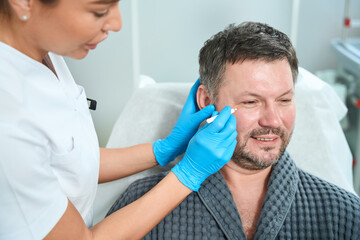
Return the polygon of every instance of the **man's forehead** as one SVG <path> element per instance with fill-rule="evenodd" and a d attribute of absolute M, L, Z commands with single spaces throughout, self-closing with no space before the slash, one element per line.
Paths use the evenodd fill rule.
<path fill-rule="evenodd" d="M 293 92 L 294 85 L 293 83 L 292 74 L 290 66 L 286 60 L 277 60 L 272 62 L 256 60 L 245 60 L 245 61 L 232 64 L 233 63 L 228 63 L 219 90 L 225 89 L 231 93 L 235 92 L 238 94 L 256 95 L 260 92 L 275 91 L 280 95 L 285 93 L 289 93 Z"/>

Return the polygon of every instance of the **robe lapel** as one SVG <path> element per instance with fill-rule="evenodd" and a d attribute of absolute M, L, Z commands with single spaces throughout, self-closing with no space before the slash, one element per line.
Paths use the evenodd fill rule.
<path fill-rule="evenodd" d="M 270 178 L 267 192 L 261 212 L 257 227 L 256 233 L 253 239 L 267 239 L 265 240 L 275 239 L 282 226 L 288 212 L 294 200 L 299 179 L 297 167 L 286 151 L 277 164 L 273 168 Z M 246 239 L 239 214 L 228 186 L 219 171 L 208 178 L 198 192 L 199 197 L 218 224 L 228 239 Z"/>
<path fill-rule="evenodd" d="M 295 196 L 299 179 L 297 167 L 286 151 L 277 164 L 273 168 L 270 178 L 266 195 L 257 227 L 256 233 L 253 239 L 267 239 L 265 240 L 275 239 L 282 226 L 284 221 L 295 198 Z"/>
<path fill-rule="evenodd" d="M 208 177 L 198 192 L 199 197 L 212 216 L 213 216 L 226 237 L 228 239 L 246 239 L 242 226 L 239 214 L 234 202 L 230 191 L 227 185 L 220 172 L 218 172 Z"/>

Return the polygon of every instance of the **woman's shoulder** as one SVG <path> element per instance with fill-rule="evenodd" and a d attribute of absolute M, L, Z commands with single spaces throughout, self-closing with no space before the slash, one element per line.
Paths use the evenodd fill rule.
<path fill-rule="evenodd" d="M 20 148 L 32 149 L 33 154 L 38 154 L 40 148 L 47 152 L 48 149 L 48 138 L 41 123 L 37 120 L 38 116 L 30 111 L 26 107 L 26 103 L 22 100 L 21 95 L 15 95 L 1 88 L 0 89 L 0 142 L 2 151 L 11 151 L 14 159 L 17 152 Z M 8 159 L 2 158 L 5 162 Z M 39 148 L 34 148 L 35 145 Z"/>

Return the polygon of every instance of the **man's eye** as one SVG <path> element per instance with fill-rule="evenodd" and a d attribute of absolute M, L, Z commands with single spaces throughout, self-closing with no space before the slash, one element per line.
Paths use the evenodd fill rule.
<path fill-rule="evenodd" d="M 288 99 L 282 99 L 280 100 L 282 104 L 283 103 L 289 103 L 293 100 L 290 98 Z"/>
<path fill-rule="evenodd" d="M 256 103 L 256 101 L 244 101 L 243 104 L 247 105 L 251 105 Z"/>

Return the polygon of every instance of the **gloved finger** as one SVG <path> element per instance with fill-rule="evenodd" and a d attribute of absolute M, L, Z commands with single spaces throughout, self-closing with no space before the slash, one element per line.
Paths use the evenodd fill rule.
<path fill-rule="evenodd" d="M 183 108 L 184 109 L 188 112 L 192 113 L 198 111 L 199 109 L 196 100 L 196 95 L 198 88 L 200 85 L 200 80 L 199 77 L 192 87 Z"/>
<path fill-rule="evenodd" d="M 223 129 L 226 124 L 228 120 L 231 115 L 231 107 L 229 106 L 225 106 L 219 114 L 217 118 L 211 123 L 207 129 L 211 132 L 219 132 Z"/>
<path fill-rule="evenodd" d="M 215 110 L 215 112 L 214 110 L 211 116 L 212 117 L 213 117 L 219 114 L 219 112 Z M 201 127 L 203 128 L 207 127 L 210 123 L 205 122 L 204 126 Z"/>
<path fill-rule="evenodd" d="M 224 138 L 225 138 L 233 132 L 235 131 L 236 133 L 236 118 L 235 116 L 231 114 L 229 117 L 229 118 L 224 127 L 219 133 L 220 136 L 224 136 Z"/>
<path fill-rule="evenodd" d="M 215 112 L 214 110 L 212 114 L 211 117 L 215 116 L 219 114 L 219 112 L 215 110 Z"/>
<path fill-rule="evenodd" d="M 232 145 L 235 140 L 236 142 L 237 132 L 235 131 L 231 133 L 231 135 L 226 138 L 221 142 L 221 146 L 225 148 L 230 148 L 228 147 Z"/>
<path fill-rule="evenodd" d="M 214 112 L 215 108 L 215 106 L 213 105 L 209 105 L 207 106 L 201 110 L 195 113 L 192 118 L 191 121 L 198 126 L 202 122 L 206 119 L 210 117 L 210 115 Z"/>

